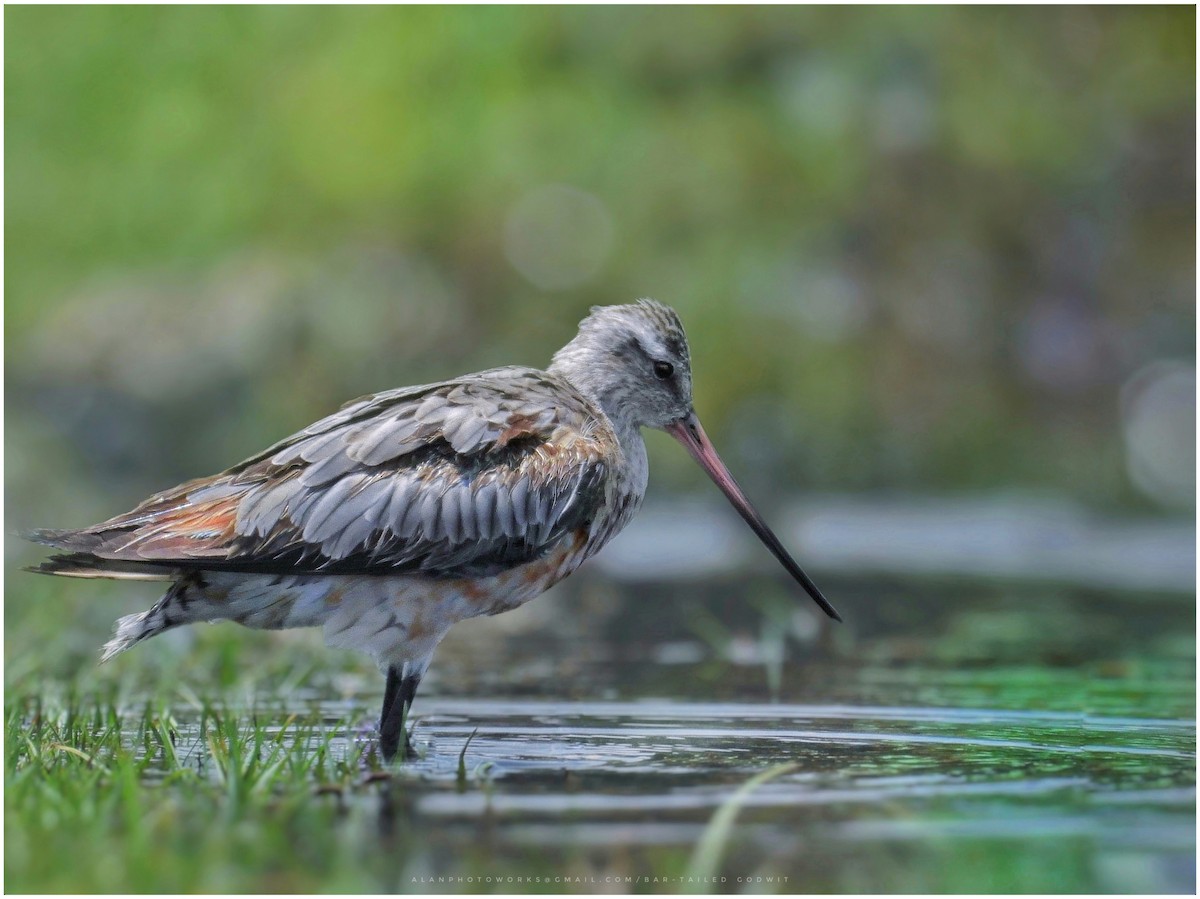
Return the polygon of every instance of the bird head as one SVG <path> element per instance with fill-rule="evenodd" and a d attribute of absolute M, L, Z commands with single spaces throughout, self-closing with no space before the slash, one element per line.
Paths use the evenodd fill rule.
<path fill-rule="evenodd" d="M 586 394 L 596 400 L 616 424 L 664 429 L 688 415 L 692 408 L 692 381 L 687 339 L 677 314 L 669 307 L 648 298 L 632 304 L 594 307 L 580 324 L 577 336 L 555 355 L 550 370 L 561 373 Z"/>
<path fill-rule="evenodd" d="M 647 298 L 633 304 L 597 307 L 581 322 L 577 336 L 554 356 L 550 370 L 566 377 L 581 391 L 596 400 L 620 432 L 645 427 L 663 430 L 680 442 L 714 482 L 763 543 L 825 613 L 839 622 L 842 618 L 779 541 L 728 470 L 701 425 L 693 407 L 691 369 L 687 339 L 677 314 L 669 307 Z"/>

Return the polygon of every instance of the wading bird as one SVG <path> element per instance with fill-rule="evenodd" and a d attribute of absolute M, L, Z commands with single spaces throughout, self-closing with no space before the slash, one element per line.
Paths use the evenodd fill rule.
<path fill-rule="evenodd" d="M 555 354 L 548 370 L 506 366 L 437 383 L 368 395 L 219 475 L 191 481 L 151 497 L 129 512 L 80 530 L 41 530 L 30 538 L 62 551 L 33 570 L 54 575 L 171 581 L 171 585 L 150 610 L 118 619 L 102 661 L 148 638 L 187 623 L 226 619 L 263 630 L 323 625 L 326 644 L 369 652 L 387 677 L 380 724 L 380 751 L 390 760 L 399 750 L 407 712 L 438 643 L 458 620 L 516 609 L 571 573 L 629 523 L 643 500 L 649 474 L 641 427 L 664 429 L 683 444 L 773 554 L 831 618 L 841 618 L 756 512 L 717 455 L 693 410 L 689 349 L 677 313 L 656 301 L 642 300 L 632 304 L 593 308 L 573 339 Z"/>

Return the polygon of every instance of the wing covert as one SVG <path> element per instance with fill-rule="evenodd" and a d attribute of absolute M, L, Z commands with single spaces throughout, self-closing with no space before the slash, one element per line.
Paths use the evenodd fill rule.
<path fill-rule="evenodd" d="M 130 513 L 54 541 L 61 548 L 105 558 L 207 569 L 334 572 L 412 572 L 444 577 L 493 574 L 544 554 L 566 534 L 590 523 L 603 501 L 606 476 L 618 447 L 607 421 L 568 384 L 546 373 L 527 369 L 501 369 L 447 382 L 364 397 L 223 474 L 155 495 Z"/>

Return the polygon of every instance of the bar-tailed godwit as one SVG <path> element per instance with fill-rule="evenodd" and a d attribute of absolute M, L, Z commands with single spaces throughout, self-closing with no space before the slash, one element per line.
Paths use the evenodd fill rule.
<path fill-rule="evenodd" d="M 380 725 L 380 750 L 390 760 L 400 747 L 407 712 L 440 639 L 461 619 L 513 610 L 567 576 L 630 522 L 643 500 L 649 471 L 641 427 L 664 429 L 683 444 L 777 559 L 831 618 L 841 618 L 756 512 L 719 458 L 693 411 L 689 349 L 676 312 L 652 300 L 627 305 L 595 307 L 546 370 L 505 367 L 365 397 L 222 473 L 158 493 L 128 512 L 82 530 L 38 530 L 31 538 L 60 550 L 34 570 L 57 575 L 170 581 L 169 589 L 148 611 L 120 618 L 101 660 L 181 624 L 229 619 L 249 627 L 268 629 L 322 626 L 328 645 L 362 650 L 374 657 L 387 678 Z"/>

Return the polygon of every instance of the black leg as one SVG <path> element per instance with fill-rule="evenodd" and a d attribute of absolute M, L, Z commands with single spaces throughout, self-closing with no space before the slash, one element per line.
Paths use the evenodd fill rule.
<path fill-rule="evenodd" d="M 402 679 L 396 701 L 396 705 L 402 705 L 404 710 L 401 719 L 401 726 L 404 739 L 404 751 L 406 759 L 416 758 L 417 754 L 411 742 L 410 731 L 406 726 L 407 717 L 413 703 L 420 681 L 420 675 L 410 675 Z"/>
<path fill-rule="evenodd" d="M 380 746 L 381 752 L 385 759 L 390 761 L 395 755 L 398 744 L 398 735 L 394 733 L 389 733 L 389 724 L 393 707 L 396 703 L 396 699 L 402 680 L 400 669 L 391 665 L 388 669 L 385 691 L 379 724 L 380 734 Z"/>
<path fill-rule="evenodd" d="M 386 685 L 380 719 L 380 726 L 381 728 L 394 701 L 401 679 L 400 672 L 398 668 L 394 666 L 390 666 L 387 673 Z"/>
<path fill-rule="evenodd" d="M 389 668 L 387 686 L 385 690 L 385 702 L 380 724 L 380 750 L 385 760 L 390 761 L 395 757 L 400 747 L 400 739 L 403 734 L 405 759 L 415 756 L 405 725 L 408 711 L 414 698 L 419 682 L 419 676 L 413 675 L 402 676 L 396 667 Z"/>

